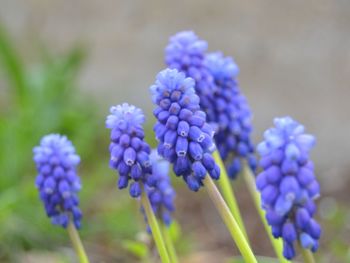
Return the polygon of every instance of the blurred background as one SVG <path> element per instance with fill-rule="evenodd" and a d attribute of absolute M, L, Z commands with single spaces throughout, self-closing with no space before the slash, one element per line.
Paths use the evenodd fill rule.
<path fill-rule="evenodd" d="M 0 256 L 0 262 L 76 262 L 66 232 L 59 227 L 52 226 L 46 217 L 34 186 L 35 168 L 32 159 L 32 149 L 43 135 L 53 132 L 66 133 L 76 146 L 82 160 L 79 172 L 84 186 L 81 192 L 81 203 L 84 214 L 81 235 L 93 262 L 154 262 L 154 252 L 147 250 L 151 246 L 137 202 L 129 197 L 127 191 L 118 191 L 115 185 L 118 176 L 108 168 L 108 132 L 103 124 L 110 106 L 127 101 L 144 109 L 147 116 L 147 140 L 154 146 L 152 127 L 155 121 L 151 114 L 152 106 L 148 92 L 157 72 L 164 68 L 163 52 L 169 37 L 179 31 L 191 29 L 209 43 L 209 51 L 222 50 L 227 56 L 233 56 L 240 68 L 239 82 L 254 112 L 254 142 L 259 142 L 265 129 L 271 126 L 273 117 L 289 115 L 304 124 L 309 132 L 317 136 L 317 144 L 313 156 L 322 191 L 318 216 L 324 230 L 319 251 L 316 255 L 318 262 L 350 262 L 350 164 L 349 160 L 350 108 L 350 0 L 277 1 L 269 0 L 239 1 L 198 1 L 104 1 L 82 0 L 71 1 L 17 0 L 0 0 Z M 172 233 L 182 262 L 227 262 L 238 253 L 205 192 L 201 191 L 197 194 L 190 192 L 180 180 L 174 180 L 178 194 L 176 200 L 177 210 L 175 216 L 178 223 L 173 226 Z M 239 180 L 234 183 L 254 250 L 258 255 L 273 256 L 267 237 L 264 233 L 243 183 Z"/>

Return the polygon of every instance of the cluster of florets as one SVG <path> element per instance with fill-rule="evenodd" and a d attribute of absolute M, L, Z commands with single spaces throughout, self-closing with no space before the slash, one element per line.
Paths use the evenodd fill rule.
<path fill-rule="evenodd" d="M 215 98 L 213 92 L 215 88 L 213 77 L 204 63 L 205 53 L 207 50 L 208 45 L 206 41 L 200 39 L 191 31 L 182 31 L 171 37 L 168 45 L 165 50 L 165 63 L 169 68 L 173 68 L 185 73 L 187 77 L 194 79 L 196 92 L 200 99 L 200 108 L 207 113 L 209 118 L 212 113 L 212 109 L 213 107 L 212 102 Z"/>
<path fill-rule="evenodd" d="M 251 141 L 252 121 L 252 114 L 246 99 L 240 90 L 236 78 L 239 72 L 239 68 L 231 57 L 224 57 L 221 52 L 217 52 L 206 55 L 204 63 L 209 70 L 213 77 L 217 88 L 214 91 L 214 97 L 212 110 L 212 114 L 208 115 L 208 121 L 211 123 L 216 123 L 218 127 L 214 138 L 222 159 L 227 163 L 229 176 L 233 179 L 237 176 L 241 169 L 242 165 L 242 158 L 247 159 L 249 165 L 254 172 L 256 165 L 256 159 L 254 155 L 254 147 Z"/>
<path fill-rule="evenodd" d="M 77 174 L 76 168 L 80 161 L 79 157 L 76 153 L 73 145 L 66 137 L 58 134 L 50 134 L 42 138 L 39 146 L 38 146 L 33 149 L 34 155 L 34 159 L 37 168 L 38 174 L 35 182 L 40 194 L 41 199 L 44 204 L 47 215 L 51 218 L 52 223 L 66 227 L 71 220 L 78 229 L 81 224 L 82 213 L 79 207 L 79 199 L 77 194 L 81 188 L 80 180 Z"/>
<path fill-rule="evenodd" d="M 236 78 L 239 71 L 238 67 L 231 58 L 224 58 L 221 53 L 206 54 L 208 43 L 200 39 L 191 31 L 182 31 L 171 37 L 168 45 L 165 51 L 165 62 L 171 68 L 176 68 L 195 80 L 195 89 L 200 99 L 200 107 L 206 113 L 208 122 L 216 128 L 215 140 L 221 156 L 228 166 L 228 172 L 231 178 L 235 178 L 240 171 L 242 166 L 241 159 L 245 158 L 252 169 L 255 170 L 256 166 L 256 160 L 254 156 L 254 148 L 251 142 L 250 137 L 252 128 L 251 119 L 251 112 L 245 98 L 239 90 Z"/>
<path fill-rule="evenodd" d="M 157 150 L 152 150 L 150 157 L 152 168 L 152 175 L 154 176 L 155 182 L 154 186 L 151 187 L 147 185 L 145 189 L 151 204 L 154 213 L 159 219 L 163 221 L 166 226 L 170 225 L 172 220 L 171 215 L 175 208 L 174 204 L 175 192 L 171 184 L 169 173 L 170 163 L 157 154 Z"/>
<path fill-rule="evenodd" d="M 109 149 L 111 154 L 110 161 L 110 167 L 118 171 L 119 175 L 118 188 L 121 189 L 128 187 L 129 181 L 132 181 L 129 191 L 131 196 L 136 198 L 140 196 L 142 191 L 142 187 L 141 183 L 146 183 L 150 185 L 154 184 L 149 157 L 150 151 L 150 147 L 144 140 L 144 131 L 142 125 L 145 119 L 144 115 L 141 109 L 135 107 L 135 106 L 125 103 L 121 105 L 111 107 L 110 112 L 111 114 L 107 117 L 106 124 L 107 128 L 111 129 L 111 141 Z"/>
<path fill-rule="evenodd" d="M 274 121 L 275 127 L 267 130 L 264 134 L 264 141 L 258 145 L 257 150 L 261 156 L 260 165 L 264 170 L 257 176 L 257 188 L 261 191 L 262 203 L 263 207 L 266 211 L 266 217 L 269 224 L 272 228 L 273 235 L 277 238 L 282 237 L 284 242 L 284 256 L 288 259 L 292 259 L 295 255 L 294 242 L 300 242 L 301 246 L 314 252 L 318 249 L 318 240 L 321 234 L 321 230 L 320 226 L 313 218 L 316 211 L 316 206 L 314 201 L 319 195 L 320 190 L 319 185 L 315 177 L 313 163 L 309 159 L 309 153 L 315 142 L 315 138 L 311 135 L 304 133 L 304 127 L 289 117 L 277 118 Z"/>
<path fill-rule="evenodd" d="M 199 97 L 195 94 L 194 85 L 194 80 L 191 78 L 186 78 L 184 74 L 175 69 L 165 69 L 158 74 L 154 85 L 150 87 L 153 101 L 157 107 L 154 111 L 154 116 L 158 119 L 154 129 L 156 137 L 159 142 L 158 150 L 159 154 L 173 164 L 174 173 L 178 176 L 182 176 L 185 181 L 191 190 L 196 191 L 202 186 L 202 181 L 208 172 L 213 179 L 218 179 L 220 175 L 220 169 L 216 164 L 211 154 L 215 149 L 213 138 L 214 132 L 212 126 L 206 122 L 206 114 L 200 110 L 199 103 Z"/>

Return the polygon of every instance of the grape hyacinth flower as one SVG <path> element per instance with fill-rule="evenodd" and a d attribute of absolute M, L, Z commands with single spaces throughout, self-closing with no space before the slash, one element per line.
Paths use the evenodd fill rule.
<path fill-rule="evenodd" d="M 33 149 L 34 155 L 34 159 L 37 168 L 38 174 L 36 178 L 36 186 L 38 189 L 47 214 L 51 219 L 52 223 L 66 228 L 71 220 L 77 228 L 80 228 L 81 223 L 82 213 L 79 207 L 79 199 L 77 194 L 81 188 L 80 178 L 78 177 L 76 169 L 80 161 L 80 157 L 76 154 L 75 149 L 71 142 L 64 136 L 57 134 L 45 135 L 41 140 L 40 145 Z"/>
<path fill-rule="evenodd" d="M 206 114 L 200 110 L 199 101 L 199 97 L 196 95 L 194 87 L 195 83 L 192 78 L 186 78 L 184 73 L 180 72 L 176 69 L 166 69 L 157 74 L 155 84 L 150 87 L 153 103 L 157 106 L 153 113 L 157 120 L 157 122 L 154 127 L 156 138 L 159 142 L 158 149 L 158 153 L 172 164 L 175 174 L 182 177 L 191 191 L 198 191 L 201 186 L 205 186 L 218 211 L 246 262 L 257 262 L 255 257 L 246 239 L 239 226 L 217 188 L 212 179 L 218 180 L 220 176 L 220 169 L 211 155 L 216 148 L 213 140 L 214 132 L 213 127 L 206 122 Z"/>
<path fill-rule="evenodd" d="M 316 206 L 314 200 L 319 197 L 320 191 L 319 184 L 314 174 L 314 167 L 313 163 L 309 158 L 309 153 L 315 142 L 314 136 L 304 133 L 304 126 L 303 126 L 289 117 L 277 118 L 274 121 L 275 127 L 268 129 L 264 134 L 265 140 L 258 145 L 257 150 L 261 156 L 260 165 L 263 170 L 257 177 L 256 183 L 257 187 L 261 193 L 262 205 L 266 212 L 266 218 L 272 229 L 272 233 L 276 239 L 282 237 L 284 246 L 283 251 L 285 258 L 292 259 L 295 255 L 294 244 L 297 240 L 304 249 L 309 249 L 314 253 L 318 248 L 318 243 L 321 233 L 321 227 L 313 217 L 316 211 Z"/>
<path fill-rule="evenodd" d="M 213 97 L 215 86 L 213 77 L 204 63 L 205 55 L 208 45 L 206 41 L 199 39 L 195 33 L 191 31 L 183 31 L 172 36 L 165 50 L 165 63 L 169 68 L 178 70 L 185 73 L 186 77 L 194 78 L 196 92 L 200 99 L 200 105 L 202 110 L 206 112 L 208 119 L 215 119 L 212 102 L 216 99 Z"/>
<path fill-rule="evenodd" d="M 206 55 L 204 63 L 209 70 L 213 77 L 216 87 L 213 91 L 214 92 L 212 104 L 212 115 L 208 115 L 208 122 L 217 124 L 217 131 L 214 138 L 221 157 L 228 165 L 228 174 L 233 180 L 238 175 L 242 168 L 242 158 L 246 158 L 250 167 L 255 172 L 256 164 L 256 159 L 254 155 L 254 147 L 251 141 L 252 121 L 252 115 L 247 101 L 245 97 L 241 92 L 238 85 L 237 78 L 239 71 L 238 67 L 231 57 L 224 57 L 221 52 L 217 52 Z"/>
<path fill-rule="evenodd" d="M 129 192 L 131 197 L 140 199 L 148 223 L 162 262 L 170 262 L 168 253 L 165 246 L 162 235 L 151 204 L 144 188 L 151 187 L 155 187 L 157 182 L 152 174 L 152 168 L 150 160 L 150 147 L 144 140 L 144 132 L 143 125 L 145 117 L 141 109 L 126 103 L 111 107 L 110 112 L 111 114 L 107 116 L 106 123 L 106 127 L 111 129 L 111 141 L 109 149 L 111 154 L 110 163 L 111 168 L 117 170 L 119 174 L 118 186 L 119 190 L 128 187 L 130 181 L 132 181 L 129 188 Z"/>
<path fill-rule="evenodd" d="M 220 175 L 220 171 L 211 154 L 215 149 L 213 138 L 214 132 L 212 126 L 206 122 L 206 114 L 200 110 L 199 103 L 199 97 L 195 94 L 194 85 L 194 80 L 190 78 L 186 78 L 184 74 L 175 69 L 165 69 L 157 75 L 155 84 L 150 87 L 153 103 L 157 106 L 153 113 L 157 120 L 154 130 L 159 143 L 157 152 L 172 164 L 174 171 L 177 176 L 182 176 L 190 189 L 197 192 L 202 185 L 202 181 L 208 172 L 213 179 L 218 179 Z"/>
<path fill-rule="evenodd" d="M 141 183 L 149 184 L 151 187 L 155 183 L 153 179 L 149 157 L 150 151 L 150 147 L 144 140 L 144 131 L 142 125 L 144 122 L 145 118 L 142 110 L 132 105 L 126 103 L 109 108 L 111 113 L 106 120 L 106 127 L 112 130 L 110 137 L 111 141 L 109 149 L 111 154 L 110 163 L 110 168 L 117 170 L 119 174 L 118 186 L 119 190 L 128 187 L 130 179 L 132 181 L 129 190 L 131 196 L 135 198 L 140 197 L 142 189 Z"/>
<path fill-rule="evenodd" d="M 169 169 L 170 163 L 157 154 L 157 150 L 152 150 L 150 155 L 150 159 L 152 167 L 152 174 L 156 183 L 151 187 L 146 185 L 146 191 L 148 196 L 154 212 L 156 216 L 160 219 L 168 226 L 171 224 L 171 213 L 175 210 L 174 204 L 175 192 L 171 184 L 171 181 L 169 175 Z"/>

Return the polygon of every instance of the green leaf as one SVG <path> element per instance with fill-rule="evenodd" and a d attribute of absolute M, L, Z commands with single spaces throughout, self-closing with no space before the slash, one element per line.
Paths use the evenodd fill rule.
<path fill-rule="evenodd" d="M 9 79 L 10 84 L 14 89 L 14 96 L 17 103 L 22 104 L 25 100 L 27 89 L 25 81 L 25 75 L 23 65 L 19 57 L 17 56 L 16 51 L 13 47 L 14 45 L 4 28 L 0 24 L 0 63 L 1 61 L 5 72 Z"/>
<path fill-rule="evenodd" d="M 173 221 L 169 227 L 169 234 L 171 239 L 175 244 L 181 237 L 181 227 L 179 223 L 175 220 L 173 220 Z"/>
<path fill-rule="evenodd" d="M 122 247 L 132 254 L 141 259 L 147 258 L 149 254 L 147 245 L 139 241 L 127 240 L 126 240 L 122 242 Z"/>

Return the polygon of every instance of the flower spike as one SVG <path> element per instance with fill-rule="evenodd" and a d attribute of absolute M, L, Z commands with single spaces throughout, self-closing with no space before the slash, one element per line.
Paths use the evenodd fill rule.
<path fill-rule="evenodd" d="M 144 132 L 143 125 L 145 118 L 141 109 L 126 103 L 111 107 L 110 114 L 106 120 L 106 127 L 111 129 L 111 141 L 109 150 L 111 154 L 110 163 L 111 168 L 117 170 L 119 174 L 118 186 L 119 190 L 128 187 L 130 181 L 132 181 L 129 188 L 130 195 L 134 198 L 140 198 L 146 217 L 162 262 L 171 263 L 162 237 L 160 229 L 151 204 L 147 194 L 147 187 L 155 187 L 157 183 L 156 177 L 152 175 L 152 166 L 150 160 L 150 147 L 144 140 Z"/>
<path fill-rule="evenodd" d="M 168 45 L 165 50 L 165 62 L 171 68 L 175 68 L 184 73 L 187 77 L 191 77 L 195 82 L 195 90 L 200 99 L 200 108 L 207 114 L 207 121 L 216 129 L 215 141 L 221 157 L 228 167 L 228 174 L 233 180 L 239 173 L 243 167 L 242 159 L 247 159 L 249 165 L 254 172 L 257 164 L 254 155 L 254 148 L 250 137 L 252 129 L 251 118 L 251 112 L 246 99 L 240 91 L 236 78 L 239 71 L 238 67 L 230 57 L 226 58 L 219 52 L 207 54 L 207 42 L 198 38 L 193 31 L 182 31 L 171 37 Z"/>
<path fill-rule="evenodd" d="M 209 119 L 214 113 L 212 110 L 212 102 L 215 98 L 213 97 L 214 93 L 215 85 L 213 77 L 209 70 L 204 63 L 205 55 L 208 45 L 206 41 L 199 39 L 195 33 L 191 31 L 183 31 L 176 34 L 170 38 L 169 43 L 165 50 L 165 62 L 168 67 L 185 73 L 186 77 L 192 78 L 195 82 L 195 90 L 200 99 L 200 106 L 203 111 L 206 112 Z"/>
<path fill-rule="evenodd" d="M 80 178 L 78 177 L 76 169 L 80 161 L 80 157 L 76 154 L 75 149 L 71 142 L 66 137 L 58 134 L 51 134 L 43 137 L 40 142 L 40 145 L 33 149 L 35 161 L 38 173 L 35 184 L 39 191 L 41 200 L 44 204 L 47 215 L 51 218 L 52 223 L 66 228 L 71 221 L 74 223 L 75 227 L 80 228 L 81 224 L 82 213 L 79 207 L 79 199 L 77 194 L 81 188 Z"/>
<path fill-rule="evenodd" d="M 146 183 L 151 185 L 154 184 L 151 173 L 151 167 L 149 159 L 150 149 L 149 145 L 144 140 L 144 131 L 142 125 L 145 119 L 142 110 L 132 105 L 125 103 L 123 104 L 111 107 L 110 112 L 111 113 L 106 120 L 106 127 L 111 129 L 111 133 L 110 154 L 111 152 L 110 164 L 111 168 L 117 170 L 119 174 L 118 186 L 119 190 L 128 187 L 130 179 L 132 182 L 129 188 L 130 195 L 135 198 L 141 196 L 142 186 L 140 183 Z"/>
<path fill-rule="evenodd" d="M 153 101 L 158 107 L 153 111 L 158 123 L 153 127 L 156 134 L 156 138 L 159 140 L 158 153 L 170 162 L 174 164 L 173 168 L 176 176 L 182 176 L 190 189 L 197 192 L 202 185 L 202 181 L 208 172 L 213 179 L 217 179 L 220 175 L 220 169 L 216 164 L 211 154 L 216 149 L 213 140 L 214 130 L 206 121 L 206 114 L 200 110 L 199 103 L 199 97 L 195 94 L 193 78 L 186 78 L 184 74 L 175 69 L 165 69 L 158 74 L 154 85 L 150 87 L 152 95 Z"/>
<path fill-rule="evenodd" d="M 314 167 L 312 162 L 309 158 L 309 153 L 315 143 L 314 136 L 304 133 L 304 127 L 300 124 L 289 117 L 277 118 L 274 121 L 275 127 L 268 129 L 264 134 L 264 141 L 258 145 L 257 150 L 261 156 L 260 165 L 263 170 L 257 177 L 256 183 L 257 187 L 261 193 L 263 207 L 266 212 L 266 218 L 275 238 L 283 238 L 284 248 L 283 255 L 288 259 L 292 259 L 295 255 L 294 243 L 298 241 L 304 249 L 308 249 L 314 252 L 318 249 L 318 241 L 321 235 L 321 227 L 313 217 L 316 211 L 316 206 L 314 200 L 319 197 L 320 191 L 319 184 L 314 174 Z"/>
<path fill-rule="evenodd" d="M 240 90 L 236 78 L 239 72 L 238 67 L 232 58 L 223 56 L 222 52 L 217 52 L 206 55 L 204 63 L 213 76 L 217 88 L 214 91 L 214 99 L 212 102 L 212 114 L 208 116 L 208 122 L 217 124 L 217 132 L 215 135 L 215 141 L 222 159 L 227 163 L 229 176 L 233 179 L 239 174 L 243 166 L 242 159 L 246 159 L 253 172 L 256 168 L 256 159 L 254 155 L 254 146 L 251 141 L 252 121 L 252 114 L 247 101 L 245 97 Z"/>

